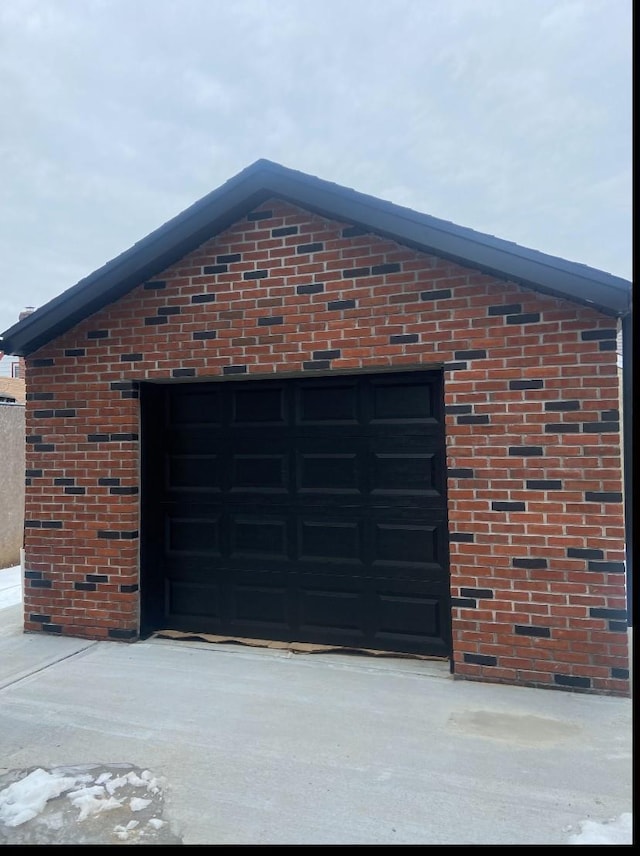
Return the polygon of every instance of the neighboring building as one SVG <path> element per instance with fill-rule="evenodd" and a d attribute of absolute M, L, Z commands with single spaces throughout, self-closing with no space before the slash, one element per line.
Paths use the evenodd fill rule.
<path fill-rule="evenodd" d="M 25 356 L 27 375 L 27 473 L 25 629 L 92 638 L 133 640 L 161 628 L 416 653 L 449 659 L 455 677 L 629 696 L 625 530 L 617 333 L 630 330 L 630 282 L 384 202 L 266 161 L 257 162 L 118 257 L 4 333 L 4 350 Z"/>

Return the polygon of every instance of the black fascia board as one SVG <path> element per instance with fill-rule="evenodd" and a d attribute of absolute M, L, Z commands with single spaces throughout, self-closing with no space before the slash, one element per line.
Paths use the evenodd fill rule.
<path fill-rule="evenodd" d="M 1 335 L 2 349 L 7 353 L 26 356 L 80 321 L 165 269 L 204 242 L 230 226 L 266 199 L 273 197 L 284 199 L 330 219 L 347 222 L 420 251 L 434 254 L 507 281 L 513 281 L 535 290 L 592 306 L 606 314 L 620 316 L 629 310 L 631 287 L 628 281 L 589 267 L 552 256 L 417 212 L 265 160 L 259 160 L 189 207 L 111 261 L 14 325 Z"/>

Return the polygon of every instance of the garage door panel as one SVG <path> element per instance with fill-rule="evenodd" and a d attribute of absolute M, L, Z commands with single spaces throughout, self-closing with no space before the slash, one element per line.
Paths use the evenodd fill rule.
<path fill-rule="evenodd" d="M 221 619 L 223 615 L 223 593 L 222 586 L 211 580 L 200 584 L 187 580 L 176 580 L 168 579 L 166 589 L 167 604 L 166 608 L 169 616 L 182 617 L 196 616 L 200 618 Z"/>
<path fill-rule="evenodd" d="M 419 380 L 389 379 L 375 379 L 371 385 L 372 389 L 371 404 L 371 423 L 382 422 L 388 425 L 417 420 L 422 423 L 429 420 L 437 424 L 437 406 L 434 400 L 434 390 L 432 386 L 427 386 Z"/>
<path fill-rule="evenodd" d="M 165 515 L 165 547 L 167 554 L 202 555 L 213 557 L 221 554 L 221 517 L 209 515 L 205 516 L 183 516 L 169 514 Z"/>
<path fill-rule="evenodd" d="M 358 425 L 358 388 L 353 381 L 338 383 L 315 383 L 301 382 L 297 390 L 295 415 L 297 424 L 301 426 L 321 426 L 325 429 L 328 425 L 353 426 Z"/>
<path fill-rule="evenodd" d="M 233 389 L 231 393 L 231 424 L 235 429 L 243 425 L 262 426 L 284 426 L 287 420 L 285 400 L 285 389 L 282 385 L 274 386 L 263 385 L 260 389 L 243 386 Z"/>
<path fill-rule="evenodd" d="M 169 491 L 188 491 L 214 493 L 220 492 L 223 486 L 222 482 L 223 472 L 221 457 L 217 454 L 176 454 L 168 455 L 166 459 L 165 476 L 165 489 Z"/>
<path fill-rule="evenodd" d="M 302 562 L 333 563 L 346 564 L 357 567 L 362 566 L 363 546 L 365 535 L 363 521 L 358 520 L 314 519 L 301 518 L 298 523 L 299 549 L 297 556 Z M 354 573 L 356 568 L 352 567 L 349 573 Z"/>
<path fill-rule="evenodd" d="M 230 542 L 230 558 L 249 557 L 254 561 L 257 556 L 262 558 L 286 560 L 289 540 L 287 536 L 287 521 L 269 516 L 257 514 L 232 514 L 229 519 L 231 537 Z"/>

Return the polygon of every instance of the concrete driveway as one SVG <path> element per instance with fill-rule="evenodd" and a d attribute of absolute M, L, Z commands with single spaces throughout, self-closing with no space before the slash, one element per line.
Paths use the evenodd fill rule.
<path fill-rule="evenodd" d="M 453 680 L 445 663 L 339 654 L 300 654 L 239 646 L 153 639 L 139 643 L 96 642 L 21 633 L 21 605 L 0 607 L 0 843 L 317 844 L 498 844 L 525 845 L 570 844 L 587 822 L 606 826 L 632 811 L 632 700 Z M 31 805 L 32 818 L 19 823 L 20 800 Z"/>

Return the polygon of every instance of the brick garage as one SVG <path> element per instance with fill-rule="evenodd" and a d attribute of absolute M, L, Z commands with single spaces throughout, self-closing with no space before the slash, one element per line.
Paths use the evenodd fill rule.
<path fill-rule="evenodd" d="M 141 405 L 150 390 L 176 385 L 242 383 L 249 392 L 266 380 L 376 376 L 425 372 L 441 383 L 447 544 L 441 546 L 449 586 L 441 601 L 451 617 L 444 633 L 454 677 L 616 695 L 629 695 L 620 371 L 617 365 L 616 337 L 621 326 L 630 328 L 630 282 L 413 212 L 265 161 L 259 161 L 120 256 L 4 333 L 3 349 L 27 358 L 27 431 L 25 554 L 25 630 L 98 639 L 139 639 L 147 592 L 161 587 L 145 547 L 145 503 L 151 502 L 152 485 L 144 475 L 145 452 L 155 427 L 141 422 Z"/>

